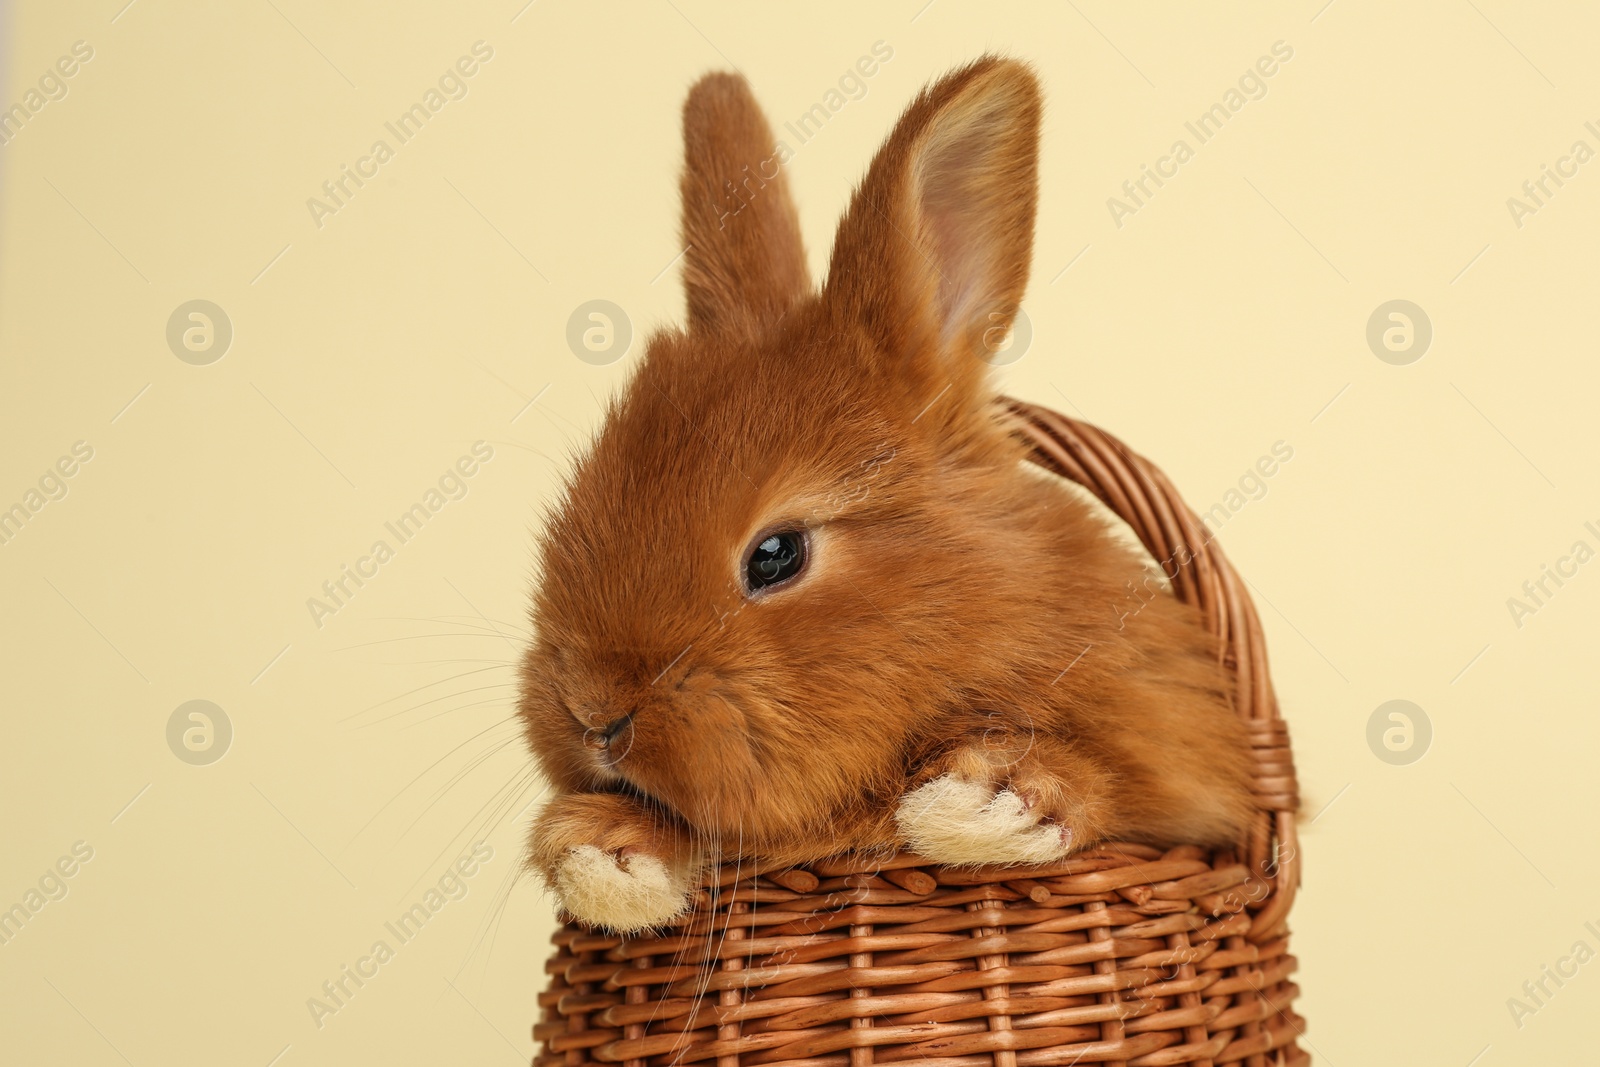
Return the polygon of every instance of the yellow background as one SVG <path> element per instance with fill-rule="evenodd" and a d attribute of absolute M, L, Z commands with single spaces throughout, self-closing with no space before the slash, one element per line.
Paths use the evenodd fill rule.
<path fill-rule="evenodd" d="M 95 454 L 1 551 L 0 908 L 19 902 L 78 840 L 94 855 L 0 952 L 0 1060 L 22 1064 L 510 1063 L 526 1059 L 552 912 L 536 887 L 512 876 L 536 786 L 511 721 L 510 663 L 523 639 L 531 540 L 569 454 L 586 440 L 654 325 L 679 319 L 675 187 L 682 92 L 703 71 L 737 65 L 780 124 L 807 111 L 880 39 L 894 55 L 787 165 L 817 272 L 851 184 L 918 87 L 987 47 L 1034 61 L 1048 97 L 1029 349 L 1003 373 L 1008 391 L 1100 422 L 1162 465 L 1197 509 L 1217 503 L 1278 440 L 1294 454 L 1222 528 L 1221 541 L 1257 593 L 1306 793 L 1305 885 L 1294 920 L 1309 1046 L 1325 1064 L 1577 1062 L 1592 1055 L 1600 963 L 1584 967 L 1518 1027 L 1506 1003 L 1599 926 L 1594 655 L 1600 564 L 1587 565 L 1517 627 L 1505 602 L 1600 524 L 1593 309 L 1600 163 L 1590 162 L 1518 227 L 1505 203 L 1600 121 L 1593 14 L 1496 0 L 1387 5 L 1345 0 L 1152 12 L 1093 0 L 1015 10 L 943 0 L 877 5 L 578 4 L 551 0 L 426 4 L 33 0 L 12 11 L 3 102 L 9 108 L 81 39 L 95 54 L 0 153 L 0 507 L 18 502 L 77 440 Z M 494 857 L 320 1029 L 305 1005 L 478 839 Z M 494 57 L 320 229 L 305 206 L 480 39 Z M 305 606 L 480 439 L 494 457 L 320 629 Z M 1279 40 L 1294 57 L 1121 228 L 1106 205 Z M 626 359 L 594 367 L 566 347 L 568 315 L 592 298 L 624 307 L 638 336 Z M 1368 316 L 1393 298 L 1420 304 L 1435 329 L 1431 349 L 1407 367 L 1380 362 L 1364 340 Z M 235 331 L 225 358 L 204 367 L 179 361 L 164 339 L 173 309 L 194 298 L 222 306 Z M 193 698 L 224 708 L 235 734 L 220 762 L 190 766 L 167 747 L 168 717 Z M 1391 766 L 1367 747 L 1367 719 L 1387 699 L 1415 701 L 1434 729 L 1425 758 Z"/>

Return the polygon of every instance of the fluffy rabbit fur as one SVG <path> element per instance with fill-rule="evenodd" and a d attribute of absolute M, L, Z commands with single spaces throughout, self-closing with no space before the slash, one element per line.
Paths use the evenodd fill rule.
<path fill-rule="evenodd" d="M 1129 595 L 1144 564 L 1071 489 L 1033 467 L 997 415 L 983 352 L 1015 315 L 1029 272 L 1036 200 L 1040 89 L 1026 65 L 989 56 L 936 81 L 910 105 L 872 163 L 838 229 L 826 282 L 819 291 L 808 276 L 796 213 L 773 157 L 774 138 L 744 79 L 723 73 L 702 78 L 685 102 L 682 200 L 688 328 L 658 332 L 587 454 L 577 464 L 544 532 L 519 712 L 553 796 L 532 827 L 530 861 L 573 917 L 622 932 L 657 926 L 681 913 L 705 865 L 739 857 L 798 863 L 849 850 L 908 849 L 947 865 L 1048 861 L 1102 840 L 1213 844 L 1237 841 L 1251 812 L 1245 740 L 1211 642 L 1194 612 L 1163 592 L 1147 603 Z M 775 530 L 805 531 L 808 562 L 794 581 L 749 593 L 744 562 L 753 542 Z"/>

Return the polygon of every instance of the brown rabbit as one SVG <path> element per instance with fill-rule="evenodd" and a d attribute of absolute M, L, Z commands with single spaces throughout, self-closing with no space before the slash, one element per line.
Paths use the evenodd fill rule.
<path fill-rule="evenodd" d="M 530 860 L 576 919 L 625 932 L 661 924 L 679 914 L 706 864 L 748 857 L 790 864 L 850 850 L 908 849 L 946 865 L 1048 861 L 1102 840 L 1212 844 L 1237 841 L 1251 810 L 1243 726 L 1233 712 L 1212 642 L 1193 611 L 1165 592 L 1141 600 L 1129 591 L 1146 573 L 1140 560 L 1071 489 L 1033 467 L 997 413 L 983 355 L 1011 324 L 1028 277 L 1036 201 L 1040 90 L 1026 65 L 989 56 L 940 79 L 913 101 L 877 155 L 839 227 L 825 286 L 813 288 L 771 132 L 742 77 L 710 74 L 693 87 L 684 109 L 683 233 L 689 328 L 660 332 L 571 478 L 544 534 L 520 708 L 529 744 L 554 794 L 532 828 Z"/>

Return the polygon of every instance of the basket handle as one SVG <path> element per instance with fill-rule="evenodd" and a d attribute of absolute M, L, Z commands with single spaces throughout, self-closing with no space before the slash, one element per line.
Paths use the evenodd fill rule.
<path fill-rule="evenodd" d="M 1250 868 L 1265 888 L 1264 895 L 1246 905 L 1253 915 L 1249 940 L 1259 943 L 1281 933 L 1300 878 L 1300 862 L 1295 817 L 1299 804 L 1297 783 L 1286 725 L 1281 718 L 1269 675 L 1264 638 L 1251 598 L 1215 541 L 1159 469 L 1111 435 L 1091 425 L 1015 399 L 1003 398 L 1000 405 L 1016 420 L 1016 430 L 1031 447 L 1031 461 L 1086 488 L 1128 524 L 1165 573 L 1180 600 L 1198 606 L 1234 684 L 1234 706 L 1247 726 L 1254 763 L 1253 791 L 1258 810 L 1245 845 Z"/>

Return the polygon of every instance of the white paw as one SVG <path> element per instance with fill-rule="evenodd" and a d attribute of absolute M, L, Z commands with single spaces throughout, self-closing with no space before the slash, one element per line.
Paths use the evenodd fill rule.
<path fill-rule="evenodd" d="M 1042 821 L 1039 813 L 1031 809 L 1021 796 L 1009 790 L 994 792 L 992 787 L 947 774 L 905 795 L 897 806 L 896 821 L 913 852 L 945 864 L 1013 864 L 1050 862 L 1066 855 L 1071 849 L 1071 832 L 1066 826 Z"/>
<path fill-rule="evenodd" d="M 646 854 L 633 854 L 619 861 L 610 853 L 590 844 L 569 851 L 554 871 L 553 887 L 563 906 L 578 920 L 625 934 L 661 925 L 681 915 L 688 907 L 690 886 L 687 875 L 670 870 L 659 858 Z"/>

